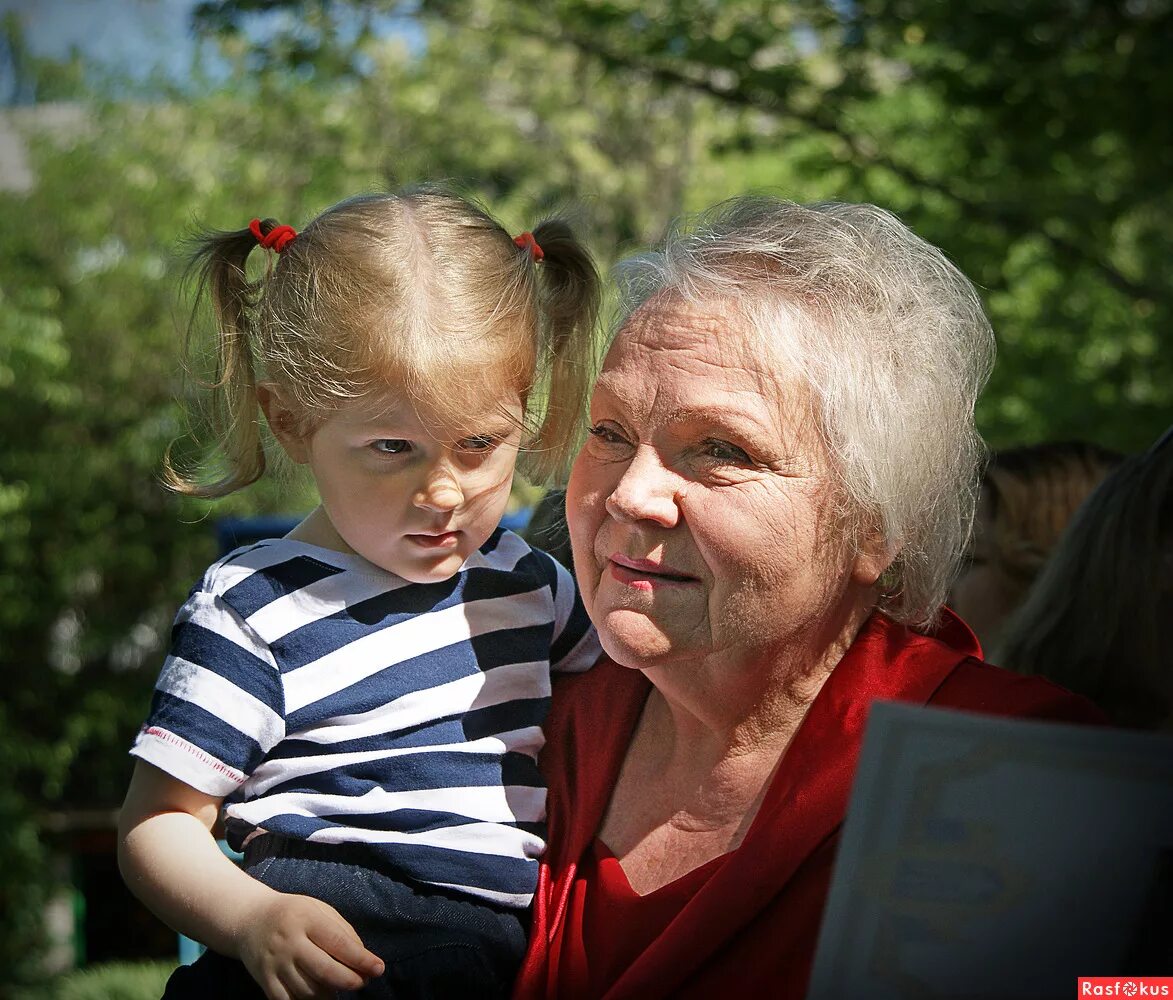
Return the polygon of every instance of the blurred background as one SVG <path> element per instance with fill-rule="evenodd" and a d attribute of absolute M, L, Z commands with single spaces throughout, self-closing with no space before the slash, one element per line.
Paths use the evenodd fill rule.
<path fill-rule="evenodd" d="M 1173 227 L 1173 4 L 1168 0 L 802 0 L 772 3 L 735 0 L 426 0 L 356 3 L 339 0 L 0 0 L 0 770 L 0 997 L 158 996 L 158 976 L 176 961 L 176 937 L 130 900 L 115 871 L 113 821 L 131 766 L 126 751 L 146 710 L 173 611 L 221 544 L 216 528 L 224 519 L 296 514 L 314 503 L 305 483 L 269 481 L 214 505 L 168 495 L 156 481 L 164 449 L 187 432 L 179 358 L 186 307 L 177 294 L 181 239 L 195 222 L 231 229 L 260 214 L 299 226 L 346 194 L 446 178 L 474 193 L 518 232 L 551 208 L 571 211 L 604 265 L 658 238 L 673 217 L 754 188 L 799 200 L 870 200 L 895 212 L 978 282 L 999 338 L 999 360 L 978 416 L 994 448 L 1076 438 L 1129 453 L 1144 449 L 1173 419 L 1173 348 L 1170 232 Z"/>

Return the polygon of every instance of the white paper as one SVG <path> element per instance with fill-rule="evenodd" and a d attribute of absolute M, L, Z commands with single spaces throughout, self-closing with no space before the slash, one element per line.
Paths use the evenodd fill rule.
<path fill-rule="evenodd" d="M 915 998 L 1073 997 L 1078 976 L 1173 974 L 1173 737 L 1100 728 L 1015 720 L 881 702 L 871 712 L 818 944 L 808 1000 Z"/>

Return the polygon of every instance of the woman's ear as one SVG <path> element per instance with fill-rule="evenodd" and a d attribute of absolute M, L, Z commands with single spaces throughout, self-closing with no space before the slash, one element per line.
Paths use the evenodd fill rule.
<path fill-rule="evenodd" d="M 852 571 L 853 579 L 867 587 L 875 585 L 884 573 L 895 560 L 899 552 L 886 539 L 882 530 L 877 524 L 866 528 L 861 537 L 855 557 Z"/>
<path fill-rule="evenodd" d="M 287 404 L 277 385 L 272 382 L 261 382 L 256 385 L 257 399 L 274 436 L 290 459 L 297 464 L 307 464 L 309 457 L 309 435 L 303 433 L 297 412 Z"/>

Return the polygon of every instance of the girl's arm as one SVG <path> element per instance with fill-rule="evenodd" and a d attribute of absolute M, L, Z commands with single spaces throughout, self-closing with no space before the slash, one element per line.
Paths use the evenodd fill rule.
<path fill-rule="evenodd" d="M 312 897 L 279 893 L 247 875 L 222 853 L 211 834 L 222 800 L 194 789 L 148 763 L 138 761 L 119 820 L 119 867 L 128 886 L 152 911 L 174 929 L 204 943 L 218 953 L 241 960 L 271 1000 L 333 996 L 336 990 L 358 990 L 366 980 L 383 973 L 383 963 L 363 946 L 356 932 L 332 907 Z"/>

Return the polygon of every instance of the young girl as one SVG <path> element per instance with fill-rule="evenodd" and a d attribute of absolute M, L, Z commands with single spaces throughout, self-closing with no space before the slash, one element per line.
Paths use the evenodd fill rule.
<path fill-rule="evenodd" d="M 543 479 L 567 459 L 583 400 L 599 281 L 589 257 L 561 222 L 548 222 L 514 239 L 484 213 L 451 194 L 430 189 L 345 200 L 300 232 L 257 219 L 242 231 L 205 234 L 195 256 L 218 321 L 225 474 L 210 485 L 169 472 L 174 487 L 201 497 L 222 496 L 256 481 L 265 470 L 258 407 L 287 456 L 312 471 L 322 503 L 286 537 L 239 549 L 211 567 L 180 610 L 147 721 L 130 751 L 138 758 L 120 822 L 120 864 L 130 887 L 165 921 L 211 949 L 170 981 L 167 997 L 318 997 L 361 988 L 363 997 L 506 994 L 524 949 L 526 921 L 544 841 L 545 790 L 535 765 L 550 688 L 549 671 L 589 668 L 600 651 L 568 571 L 499 527 L 519 454 L 529 474 Z M 244 872 L 223 857 L 210 833 L 224 806 L 229 843 L 245 852 Z M 245 261 L 258 246 L 277 255 L 262 280 L 246 280 Z"/>

